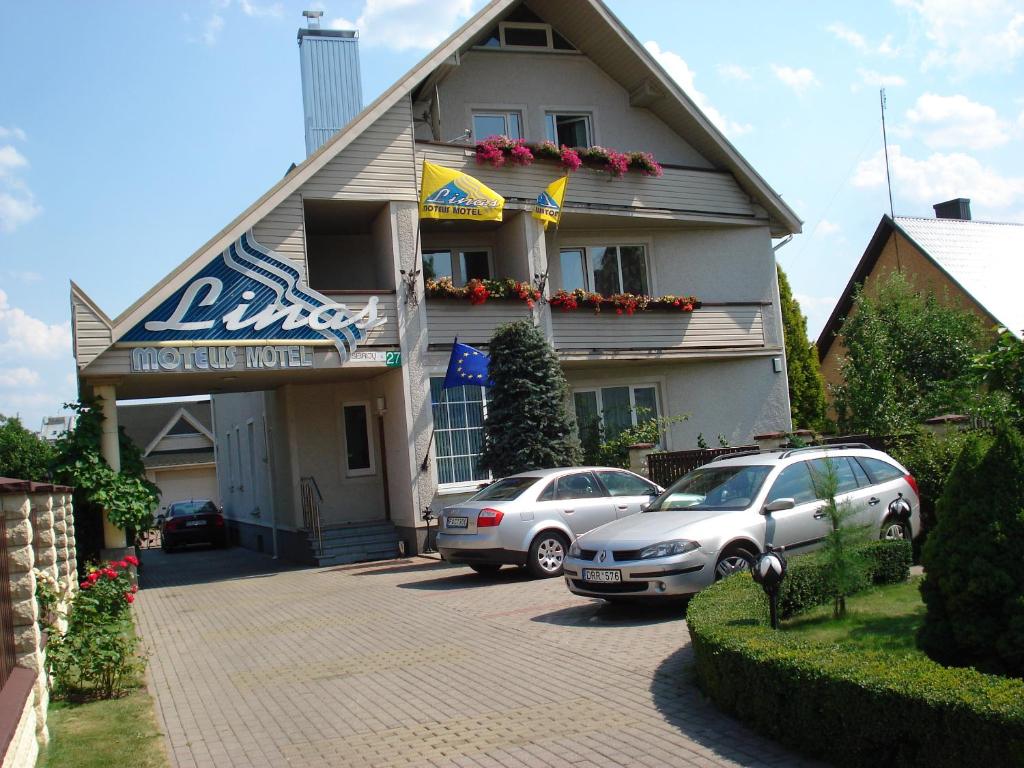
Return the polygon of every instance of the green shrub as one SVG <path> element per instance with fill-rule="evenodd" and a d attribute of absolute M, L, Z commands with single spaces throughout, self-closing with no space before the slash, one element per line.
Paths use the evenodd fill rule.
<path fill-rule="evenodd" d="M 921 533 L 915 543 L 920 545 L 936 523 L 936 502 L 940 497 L 953 466 L 963 447 L 972 437 L 973 433 L 968 431 L 956 431 L 941 435 L 924 431 L 894 440 L 888 452 L 898 461 L 906 467 L 918 482 L 920 505 Z"/>
<path fill-rule="evenodd" d="M 918 638 L 919 646 L 932 657 L 947 664 L 973 665 L 986 670 L 1024 676 L 1024 493 L 1024 438 L 1011 427 L 1000 427 L 992 441 L 975 437 L 964 447 L 938 504 L 939 521 L 923 549 L 923 561 L 928 577 L 921 588 L 927 611 Z"/>
<path fill-rule="evenodd" d="M 829 602 L 832 598 L 829 589 L 829 567 L 822 552 L 818 552 L 789 559 L 786 576 L 780 589 L 779 606 L 781 618 L 786 618 L 812 607 Z M 908 577 L 911 560 L 911 545 L 906 541 L 881 540 L 861 545 L 856 551 L 863 561 L 863 568 L 858 571 L 858 580 L 851 592 L 862 590 L 872 584 L 890 584 L 902 582 Z"/>
<path fill-rule="evenodd" d="M 123 693 L 138 672 L 137 639 L 129 606 L 135 600 L 136 586 L 132 585 L 128 571 L 129 565 L 138 565 L 138 560 L 130 554 L 124 561 L 106 563 L 103 567 L 90 566 L 73 599 L 68 615 L 68 629 L 61 635 L 53 626 L 47 650 L 47 664 L 55 696 L 64 697 L 109 699 Z"/>
<path fill-rule="evenodd" d="M 1024 681 L 987 675 L 971 669 L 947 668 L 922 657 L 810 643 L 799 636 L 769 629 L 765 594 L 746 574 L 723 580 L 698 594 L 689 604 L 687 620 L 695 654 L 695 673 L 699 687 L 721 708 L 766 735 L 798 751 L 843 766 L 958 768 L 969 764 L 996 768 L 1024 765 Z M 896 550 L 873 546 L 875 554 L 870 555 L 885 574 L 895 573 Z M 828 601 L 827 595 L 820 595 L 816 605 Z"/>

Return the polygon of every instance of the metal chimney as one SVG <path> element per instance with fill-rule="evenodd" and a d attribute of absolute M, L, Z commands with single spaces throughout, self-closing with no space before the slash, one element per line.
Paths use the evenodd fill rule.
<path fill-rule="evenodd" d="M 304 11 L 303 16 L 307 19 L 308 27 L 298 31 L 306 147 L 307 157 L 313 153 L 362 110 L 362 93 L 357 31 L 353 30 L 333 30 L 320 28 L 321 11 Z"/>
<path fill-rule="evenodd" d="M 970 199 L 958 198 L 948 201 L 933 205 L 936 217 L 940 219 L 953 219 L 971 221 Z"/>

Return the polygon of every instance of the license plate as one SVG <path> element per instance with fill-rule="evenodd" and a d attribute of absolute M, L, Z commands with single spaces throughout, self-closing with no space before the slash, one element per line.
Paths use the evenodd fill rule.
<path fill-rule="evenodd" d="M 590 582 L 600 582 L 604 583 L 615 582 L 621 582 L 621 571 L 616 569 L 583 569 L 583 580 Z"/>
<path fill-rule="evenodd" d="M 446 517 L 446 528 L 467 528 L 469 520 L 468 517 L 462 516 Z"/>
<path fill-rule="evenodd" d="M 185 524 L 186 527 L 198 527 L 207 525 L 207 521 L 203 520 L 195 520 L 191 521 L 187 521 Z"/>

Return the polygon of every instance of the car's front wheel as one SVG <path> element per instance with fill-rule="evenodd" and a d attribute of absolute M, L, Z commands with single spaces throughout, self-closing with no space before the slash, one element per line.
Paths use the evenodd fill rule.
<path fill-rule="evenodd" d="M 538 535 L 530 545 L 527 562 L 527 568 L 533 577 L 542 578 L 556 577 L 562 574 L 563 564 L 568 548 L 568 542 L 564 535 L 556 531 L 545 531 Z"/>
<path fill-rule="evenodd" d="M 756 557 L 754 553 L 746 547 L 736 546 L 726 549 L 719 557 L 715 569 L 715 581 L 717 581 L 740 572 L 749 571 Z"/>

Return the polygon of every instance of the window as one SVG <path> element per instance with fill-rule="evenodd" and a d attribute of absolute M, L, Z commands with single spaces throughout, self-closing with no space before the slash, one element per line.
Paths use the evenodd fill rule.
<path fill-rule="evenodd" d="M 562 274 L 562 289 L 570 291 L 577 289 L 590 290 L 608 296 L 623 292 L 643 295 L 649 293 L 645 249 L 643 245 L 623 245 L 619 246 L 593 246 L 585 248 L 568 248 L 560 250 L 560 262 Z"/>
<path fill-rule="evenodd" d="M 900 470 L 887 462 L 878 459 L 865 457 L 857 457 L 857 461 L 860 462 L 874 484 L 879 484 L 903 477 L 904 473 Z"/>
<path fill-rule="evenodd" d="M 491 253 L 485 249 L 475 249 L 473 250 L 428 250 L 423 252 L 423 272 L 425 280 L 450 277 L 455 285 L 462 286 L 472 279 L 489 279 L 491 275 Z"/>
<path fill-rule="evenodd" d="M 542 478 L 526 476 L 506 478 L 496 481 L 470 498 L 469 501 L 510 501 L 516 499 L 540 480 Z"/>
<path fill-rule="evenodd" d="M 504 22 L 499 24 L 499 29 L 502 47 L 524 47 L 548 49 L 552 48 L 551 29 L 549 25 L 541 23 L 514 23 Z"/>
<path fill-rule="evenodd" d="M 485 388 L 478 386 L 465 386 L 442 390 L 444 376 L 430 379 L 438 482 L 442 485 L 477 482 L 489 479 L 489 473 L 478 466 L 483 446 L 483 423 L 486 411 L 486 401 Z"/>
<path fill-rule="evenodd" d="M 587 472 L 563 476 L 557 480 L 556 500 L 590 499 L 600 498 L 606 495 L 599 485 L 596 479 L 591 473 Z"/>
<path fill-rule="evenodd" d="M 555 493 L 554 493 L 557 480 L 551 480 L 539 495 L 537 501 L 553 501 L 555 497 Z"/>
<path fill-rule="evenodd" d="M 768 496 L 768 502 L 783 498 L 792 498 L 797 505 L 817 500 L 817 496 L 808 467 L 806 462 L 799 462 L 783 469 L 777 478 Z"/>
<path fill-rule="evenodd" d="M 702 510 L 725 510 L 746 508 L 757 495 L 772 467 L 761 465 L 720 466 L 706 465 L 688 473 L 674 483 L 648 508 L 647 512 L 675 511 L 687 509 Z"/>
<path fill-rule="evenodd" d="M 626 429 L 659 417 L 659 412 L 656 387 L 652 385 L 639 386 L 619 386 L 590 390 L 577 390 L 573 392 L 575 414 L 581 441 L 586 444 L 601 435 L 599 430 L 603 429 L 603 439 L 608 440 L 618 436 Z"/>
<path fill-rule="evenodd" d="M 503 135 L 513 139 L 523 138 L 521 114 L 517 111 L 496 111 L 494 112 L 474 112 L 472 117 L 473 123 L 473 133 L 475 141 L 481 141 L 489 136 Z"/>
<path fill-rule="evenodd" d="M 636 476 L 626 472 L 614 471 L 597 471 L 597 475 L 612 497 L 627 496 L 649 496 L 656 494 L 656 489 L 652 484 Z"/>
<path fill-rule="evenodd" d="M 826 487 L 828 472 L 828 462 L 831 462 L 836 478 L 836 494 L 844 494 L 858 488 L 858 481 L 853 469 L 847 457 L 831 457 L 827 459 L 814 459 L 809 462 L 812 476 L 816 489 L 818 499 L 827 499 Z"/>
<path fill-rule="evenodd" d="M 346 461 L 346 473 L 350 476 L 366 475 L 374 473 L 369 432 L 368 405 L 363 403 L 343 405 L 343 415 Z"/>
<path fill-rule="evenodd" d="M 590 147 L 592 143 L 591 118 L 589 114 L 546 113 L 545 117 L 546 127 L 546 138 L 560 146 L 564 145 L 570 147 Z"/>

